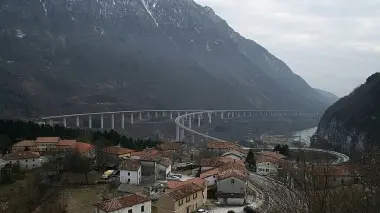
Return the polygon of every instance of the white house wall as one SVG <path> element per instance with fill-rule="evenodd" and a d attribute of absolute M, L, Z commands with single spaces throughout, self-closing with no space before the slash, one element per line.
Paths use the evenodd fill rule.
<path fill-rule="evenodd" d="M 120 181 L 121 183 L 125 183 L 133 185 L 137 185 L 140 184 L 141 180 L 141 166 L 138 171 L 134 171 L 120 170 Z M 128 179 L 130 180 L 128 183 Z"/>
<path fill-rule="evenodd" d="M 261 163 L 257 163 L 256 165 L 257 169 L 257 173 L 261 175 L 263 175 L 276 174 L 278 169 L 278 165 L 268 162 L 263 162 Z"/>
<path fill-rule="evenodd" d="M 99 210 L 94 212 L 96 213 L 127 213 L 129 212 L 127 211 L 132 209 L 132 213 L 141 213 L 141 206 L 144 206 L 144 212 L 142 213 L 151 213 L 151 203 L 150 201 L 148 202 L 144 202 L 146 203 L 136 205 L 128 208 L 121 209 L 116 211 L 106 212 L 100 209 L 97 209 Z"/>

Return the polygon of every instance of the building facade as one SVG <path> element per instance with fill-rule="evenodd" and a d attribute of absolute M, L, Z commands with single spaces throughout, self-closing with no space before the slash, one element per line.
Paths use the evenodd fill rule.
<path fill-rule="evenodd" d="M 153 213 L 190 213 L 195 211 L 199 208 L 205 204 L 205 200 L 203 192 L 204 187 L 194 183 L 190 183 L 185 185 L 184 185 L 168 192 L 169 193 L 162 194 L 157 201 L 153 203 L 152 210 Z"/>
<path fill-rule="evenodd" d="M 40 156 L 38 152 L 24 151 L 22 152 L 15 152 L 5 155 L 3 159 L 5 161 L 4 162 L 12 164 L 18 164 L 20 165 L 20 169 L 27 170 L 37 168 L 41 166 L 42 164 L 42 160 L 41 162 Z"/>
<path fill-rule="evenodd" d="M 120 168 L 120 183 L 123 183 L 135 185 L 139 185 L 141 182 L 142 173 L 141 172 L 141 165 L 139 161 L 134 159 L 127 159 L 123 161 L 122 161 L 119 170 Z"/>
<path fill-rule="evenodd" d="M 144 196 L 133 194 L 134 195 L 130 195 L 100 202 L 96 204 L 95 205 L 94 213 L 151 213 L 152 206 L 151 201 L 150 199 Z"/>

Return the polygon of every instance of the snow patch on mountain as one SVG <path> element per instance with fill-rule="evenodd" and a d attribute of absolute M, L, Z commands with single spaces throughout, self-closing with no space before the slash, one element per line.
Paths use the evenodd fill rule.
<path fill-rule="evenodd" d="M 159 25 L 155 18 L 154 17 L 152 11 L 150 10 L 148 5 L 146 1 L 145 0 L 141 0 L 143 5 L 145 9 L 151 17 L 158 28 Z M 156 1 L 154 4 L 154 8 L 156 5 Z"/>

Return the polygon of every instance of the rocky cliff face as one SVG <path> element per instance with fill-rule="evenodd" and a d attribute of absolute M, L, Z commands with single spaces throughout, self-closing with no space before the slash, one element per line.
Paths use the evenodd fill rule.
<path fill-rule="evenodd" d="M 354 156 L 372 148 L 374 146 L 379 146 L 380 136 L 380 73 L 375 73 L 367 79 L 366 83 L 357 88 L 349 95 L 341 99 L 331 106 L 325 113 L 321 119 L 317 132 L 319 141 L 311 146 L 334 149 L 345 153 Z"/>
<path fill-rule="evenodd" d="M 241 36 L 230 27 L 208 7 L 203 7 L 190 0 L 16 0 L 2 0 L 0 7 L 0 111 L 1 117 L 12 116 L 30 116 L 100 110 L 170 108 L 223 108 L 250 109 L 259 108 L 313 110 L 321 111 L 333 102 L 312 88 L 300 77 L 294 74 L 285 63 L 275 57 L 258 44 Z"/>

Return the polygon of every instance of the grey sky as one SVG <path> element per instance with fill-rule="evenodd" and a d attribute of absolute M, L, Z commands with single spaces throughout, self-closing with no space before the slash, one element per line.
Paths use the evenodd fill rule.
<path fill-rule="evenodd" d="M 216 13 L 228 22 L 230 26 L 242 35 L 257 42 L 262 45 L 272 53 L 287 63 L 293 71 L 303 77 L 311 86 L 330 91 L 339 96 L 346 95 L 363 82 L 371 74 L 380 70 L 380 0 L 194 0 L 199 4 L 213 8 Z"/>

